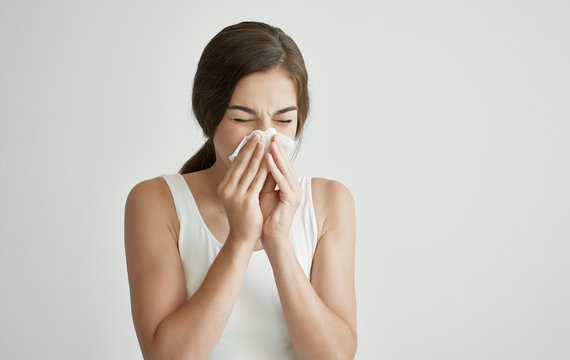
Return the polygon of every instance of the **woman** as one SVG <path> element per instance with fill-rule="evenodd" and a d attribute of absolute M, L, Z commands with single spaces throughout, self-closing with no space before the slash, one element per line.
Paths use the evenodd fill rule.
<path fill-rule="evenodd" d="M 302 56 L 294 41 L 278 28 L 256 22 L 243 22 L 225 28 L 208 43 L 200 59 L 194 81 L 192 101 L 194 113 L 207 138 L 206 144 L 177 173 L 143 181 L 134 186 L 127 198 L 125 213 L 125 243 L 133 319 L 144 359 L 352 359 L 356 350 L 356 306 L 354 286 L 355 219 L 353 199 L 348 189 L 338 182 L 321 178 L 298 177 L 287 155 L 273 137 L 267 155 L 257 136 L 251 137 L 232 162 L 229 158 L 244 137 L 256 130 L 276 129 L 278 133 L 299 141 L 308 112 L 307 74 Z"/>

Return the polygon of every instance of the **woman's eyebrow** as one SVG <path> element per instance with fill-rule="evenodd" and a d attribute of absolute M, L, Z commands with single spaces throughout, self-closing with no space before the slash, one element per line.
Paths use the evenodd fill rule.
<path fill-rule="evenodd" d="M 252 109 L 244 106 L 238 105 L 231 105 L 226 109 L 235 109 L 244 111 L 253 115 L 257 115 L 257 113 Z M 298 110 L 298 107 L 294 106 L 290 106 L 288 107 L 277 111 L 272 115 L 274 116 L 295 110 Z"/>

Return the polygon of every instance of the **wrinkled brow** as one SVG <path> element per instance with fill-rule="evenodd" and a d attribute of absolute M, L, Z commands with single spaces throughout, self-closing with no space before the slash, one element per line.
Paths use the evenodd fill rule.
<path fill-rule="evenodd" d="M 253 115 L 257 115 L 257 113 L 252 109 L 244 106 L 238 105 L 231 105 L 226 109 L 235 109 L 243 111 Z M 274 116 L 282 114 L 291 111 L 298 110 L 298 107 L 294 106 L 290 106 L 288 107 L 277 111 L 272 115 Z"/>

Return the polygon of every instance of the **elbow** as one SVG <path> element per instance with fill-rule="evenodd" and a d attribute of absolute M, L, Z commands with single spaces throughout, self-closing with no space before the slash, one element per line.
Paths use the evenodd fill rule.
<path fill-rule="evenodd" d="M 204 352 L 203 349 L 192 347 L 191 349 L 182 347 L 171 343 L 168 344 L 164 343 L 159 343 L 153 342 L 151 345 L 144 348 L 142 350 L 144 360 L 187 360 L 202 359 L 207 360 L 210 356 Z"/>
<path fill-rule="evenodd" d="M 178 353 L 174 353 L 171 351 L 161 351 L 155 348 L 151 351 L 147 350 L 143 352 L 143 359 L 146 360 L 182 360 L 195 359 L 195 357 L 188 356 Z"/>
<path fill-rule="evenodd" d="M 356 332 L 350 329 L 349 333 L 345 333 L 342 340 L 336 342 L 333 347 L 329 348 L 324 356 L 318 357 L 323 359 L 342 360 L 348 360 L 354 359 L 357 349 L 357 336 Z"/>
<path fill-rule="evenodd" d="M 354 359 L 356 354 L 357 348 L 357 335 L 355 330 L 349 328 L 349 333 L 345 333 L 344 341 L 338 341 L 335 348 L 326 356 L 322 359 L 346 360 L 350 360 Z"/>
<path fill-rule="evenodd" d="M 353 333 L 352 331 L 352 340 L 351 344 L 349 357 L 346 358 L 354 359 L 355 356 L 357 351 L 358 343 L 358 338 L 355 330 Z"/>
<path fill-rule="evenodd" d="M 304 358 L 312 360 L 318 359 L 327 360 L 351 360 L 355 358 L 357 347 L 357 338 L 354 333 L 353 336 L 347 337 L 345 341 L 340 341 L 335 344 L 331 346 L 331 344 L 323 346 L 320 350 L 315 353 L 309 355 Z"/>
<path fill-rule="evenodd" d="M 183 360 L 194 359 L 198 357 L 191 357 L 186 354 L 184 354 L 180 351 L 177 351 L 178 347 L 171 344 L 166 344 L 163 342 L 159 342 L 155 337 L 145 344 L 141 344 L 141 349 L 144 360 Z"/>
<path fill-rule="evenodd" d="M 352 349 L 343 349 L 331 350 L 320 356 L 313 356 L 306 358 L 313 360 L 317 359 L 328 360 L 353 360 L 355 356 L 356 350 L 356 348 Z"/>
<path fill-rule="evenodd" d="M 345 348 L 340 350 L 334 354 L 333 355 L 332 357 L 327 357 L 327 359 L 344 360 L 352 360 L 355 358 L 356 352 L 356 343 L 352 343 L 354 344 L 351 344 Z"/>
<path fill-rule="evenodd" d="M 341 350 L 336 353 L 331 357 L 327 357 L 327 359 L 344 360 L 352 360 L 355 358 L 356 352 L 356 344 L 351 344 L 351 346 Z"/>
<path fill-rule="evenodd" d="M 326 359 L 345 360 L 350 360 L 354 359 L 357 349 L 357 336 L 356 332 L 351 331 L 351 336 L 348 336 L 346 340 L 343 344 L 338 346 L 332 357 L 330 356 Z"/>

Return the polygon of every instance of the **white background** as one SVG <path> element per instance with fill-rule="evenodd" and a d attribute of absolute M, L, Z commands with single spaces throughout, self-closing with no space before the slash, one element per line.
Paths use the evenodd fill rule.
<path fill-rule="evenodd" d="M 356 274 L 359 346 L 356 359 L 569 359 L 570 355 L 570 1 L 353 1 L 336 5 L 330 2 L 209 1 L 201 3 L 186 1 L 2 1 L 0 7 L 0 213 L 0 359 L 141 359 L 132 322 L 123 241 L 124 207 L 127 194 L 137 182 L 177 171 L 204 141 L 189 109 L 192 81 L 203 47 L 222 27 L 246 20 L 262 21 L 278 26 L 295 39 L 305 58 L 309 74 L 312 105 L 306 137 L 295 165 L 298 174 L 335 179 L 345 184 L 354 196 L 357 214 Z"/>

